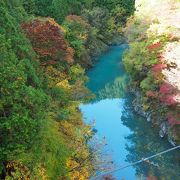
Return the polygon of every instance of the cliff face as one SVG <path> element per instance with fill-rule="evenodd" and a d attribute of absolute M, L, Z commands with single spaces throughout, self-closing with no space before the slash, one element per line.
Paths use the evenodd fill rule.
<path fill-rule="evenodd" d="M 152 112 L 152 122 L 162 127 L 162 123 L 166 123 L 168 128 L 166 128 L 168 136 L 179 143 L 180 135 L 179 131 L 180 125 L 180 49 L 180 25 L 179 21 L 180 17 L 180 1 L 176 0 L 136 0 L 135 6 L 137 7 L 133 17 L 129 18 L 125 32 L 130 44 L 130 50 L 126 54 L 124 60 L 126 68 L 131 75 L 135 85 L 140 91 L 142 95 L 141 101 L 143 110 L 150 112 Z M 159 110 L 155 113 L 154 111 L 155 107 Z M 131 68 L 128 67 L 130 64 Z"/>

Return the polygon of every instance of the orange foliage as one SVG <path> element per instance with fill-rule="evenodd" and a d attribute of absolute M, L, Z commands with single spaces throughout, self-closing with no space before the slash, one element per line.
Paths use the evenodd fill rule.
<path fill-rule="evenodd" d="M 150 51 L 152 51 L 160 47 L 161 47 L 161 43 L 160 42 L 156 42 L 158 43 L 155 43 L 151 45 L 147 46 L 147 49 Z"/>

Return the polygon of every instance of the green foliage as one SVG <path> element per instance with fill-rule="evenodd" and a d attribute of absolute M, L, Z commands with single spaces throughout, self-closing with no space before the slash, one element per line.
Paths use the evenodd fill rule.
<path fill-rule="evenodd" d="M 85 49 L 84 50 L 85 39 L 82 38 L 85 38 L 87 35 L 87 26 L 88 26 L 85 21 L 80 18 L 82 17 L 76 16 L 68 16 L 64 22 L 63 24 L 66 30 L 66 38 L 70 44 L 70 45 L 75 51 L 75 55 L 78 59 L 79 58 L 81 54 Z"/>
<path fill-rule="evenodd" d="M 52 6 L 52 0 L 34 0 L 34 1 L 36 8 L 35 14 L 39 16 L 43 16 L 45 17 L 50 16 L 51 12 L 52 14 L 52 9 L 51 4 Z M 25 3 L 25 0 L 24 1 Z"/>
<path fill-rule="evenodd" d="M 70 112 L 66 109 L 62 109 L 59 113 L 57 117 L 57 121 L 64 120 L 65 120 L 69 119 L 70 115 Z"/>
<path fill-rule="evenodd" d="M 13 9 L 8 7 L 8 2 L 2 2 L 1 11 L 3 13 L 5 13 L 4 20 L 1 16 L 1 22 L 4 22 L 0 29 L 1 34 L 0 37 L 0 49 L 1 63 L 0 68 L 1 80 L 0 84 L 1 94 L 0 115 L 1 123 L 0 125 L 1 139 L 2 137 L 0 150 L 1 154 L 0 159 L 2 161 L 13 158 L 13 156 L 29 148 L 35 140 L 37 136 L 46 117 L 44 109 L 48 107 L 49 98 L 43 91 L 37 83 L 39 83 L 39 77 L 37 77 L 36 70 L 33 66 L 33 63 L 29 64 L 34 53 L 32 51 L 32 56 L 28 51 L 32 50 L 29 45 L 28 41 L 24 37 L 24 36 L 16 31 L 19 29 L 17 23 L 22 17 L 16 20 L 17 16 L 13 17 L 12 16 L 16 11 L 16 8 L 13 14 Z M 18 5 L 22 8 L 21 4 L 16 4 Z"/>
<path fill-rule="evenodd" d="M 66 172 L 66 159 L 68 151 L 63 139 L 59 134 L 58 128 L 56 126 L 52 121 L 48 120 L 48 114 L 50 102 L 53 96 L 47 95 L 47 87 L 48 83 L 46 78 L 46 74 L 40 69 L 34 52 L 29 42 L 21 32 L 19 23 L 27 17 L 23 15 L 24 11 L 21 3 L 17 1 L 12 4 L 7 1 L 1 1 L 0 11 L 2 15 L 0 21 L 2 25 L 0 28 L 0 57 L 1 61 L 0 68 L 0 73 L 1 77 L 0 82 L 0 97 L 1 101 L 0 106 L 0 132 L 1 136 L 0 157 L 0 161 L 1 165 L 15 160 L 21 161 L 30 168 L 32 174 L 36 171 L 39 164 L 43 164 L 48 175 L 50 178 L 58 177 Z M 61 93 L 55 97 L 61 99 L 60 103 L 66 104 L 67 98 L 64 97 L 65 92 Z M 21 8 L 23 10 L 17 13 Z M 18 170 L 15 176 L 18 176 Z"/>
<path fill-rule="evenodd" d="M 34 0 L 33 4 L 33 6 L 35 2 L 36 8 L 34 13 L 39 16 L 45 16 L 45 17 L 49 16 L 55 19 L 56 19 L 57 22 L 62 23 L 62 22 L 66 16 L 70 14 L 74 14 L 79 15 L 81 11 L 83 5 L 85 1 L 79 0 Z M 26 2 L 25 4 L 27 4 Z"/>
<path fill-rule="evenodd" d="M 68 174 L 66 166 L 67 158 L 75 164 L 85 160 L 90 153 L 87 147 L 85 137 L 89 137 L 91 133 L 88 127 L 83 124 L 81 115 L 78 108 L 80 101 L 88 100 L 90 93 L 84 85 L 87 80 L 84 69 L 80 65 L 87 67 L 92 65 L 90 56 L 93 57 L 100 54 L 106 47 L 105 43 L 107 43 L 122 26 L 129 13 L 126 8 L 126 3 L 122 4 L 120 3 L 111 5 L 108 3 L 103 6 L 92 0 L 28 0 L 30 1 L 20 0 L 12 1 L 0 0 L 0 11 L 1 15 L 0 20 L 0 77 L 0 140 L 0 177 L 3 170 L 7 179 L 29 178 L 32 179 L 66 179 Z M 91 161 L 87 161 L 85 169 L 82 168 L 83 175 L 79 176 L 86 179 L 90 176 L 87 171 L 92 168 Z M 56 53 L 58 48 L 63 49 L 63 53 Z M 63 28 L 56 22 L 63 22 Z M 27 32 L 22 30 L 25 24 Z M 69 157 L 76 153 L 76 157 Z M 71 171 L 75 175 L 78 171 Z M 64 29 L 65 31 L 66 39 L 64 39 Z M 73 64 L 73 58 L 75 58 L 75 64 Z M 42 18 L 43 17 L 52 17 L 50 18 Z"/>
<path fill-rule="evenodd" d="M 85 70 L 79 65 L 74 65 L 70 67 L 70 72 L 69 73 L 71 78 L 71 82 L 73 83 L 77 81 L 78 80 L 85 82 L 86 82 L 87 78 L 85 76 Z"/>
<path fill-rule="evenodd" d="M 128 15 L 132 14 L 134 10 L 134 8 L 135 0 L 95 0 L 94 3 L 95 6 L 104 7 L 108 8 L 110 11 L 114 9 L 118 6 L 122 7 L 123 8 L 124 8 Z"/>
<path fill-rule="evenodd" d="M 136 80 L 142 79 L 143 78 L 142 75 L 145 76 L 146 74 L 146 72 L 144 68 L 144 65 L 147 60 L 147 51 L 145 47 L 145 43 L 143 42 L 135 42 L 131 44 L 130 45 L 130 49 L 125 52 L 123 60 L 125 67 L 128 73 Z"/>
<path fill-rule="evenodd" d="M 107 43 L 111 40 L 113 33 L 109 30 L 114 27 L 112 27 L 110 22 L 111 18 L 109 10 L 105 8 L 98 7 L 94 7 L 91 11 L 87 10 L 84 11 L 84 15 L 83 15 L 87 20 L 91 26 L 95 27 L 98 31 L 98 38 L 104 42 Z M 97 18 L 94 18 L 95 17 Z"/>
<path fill-rule="evenodd" d="M 70 95 L 70 94 L 63 89 L 56 86 L 54 88 L 53 86 L 50 90 L 49 88 L 49 93 L 52 98 L 53 99 L 59 102 L 57 103 L 59 104 L 61 104 L 59 105 L 64 106 L 68 104 L 69 103 Z"/>
<path fill-rule="evenodd" d="M 35 14 L 37 11 L 37 7 L 35 1 L 36 0 L 30 0 L 26 1 L 24 0 L 23 2 L 23 6 L 27 13 L 30 14 Z"/>
<path fill-rule="evenodd" d="M 46 171 L 46 172 L 50 179 L 58 179 L 58 177 L 63 176 L 61 175 L 67 174 L 66 165 L 66 160 L 70 155 L 71 151 L 69 149 L 58 129 L 58 124 L 54 123 L 54 121 L 50 119 L 49 119 L 44 123 L 44 128 L 41 132 L 38 138 L 31 148 L 31 153 L 25 154 L 23 154 L 19 157 L 23 163 L 28 164 L 29 162 L 30 166 L 29 165 L 30 169 L 32 169 L 36 166 L 40 164 L 41 165 L 42 164 Z"/>
<path fill-rule="evenodd" d="M 140 85 L 140 89 L 141 88 L 143 92 L 146 92 L 150 90 L 156 90 L 156 85 L 154 81 L 155 81 L 154 78 L 154 76 L 150 73 L 146 75 L 148 76 L 147 77 L 141 81 Z"/>

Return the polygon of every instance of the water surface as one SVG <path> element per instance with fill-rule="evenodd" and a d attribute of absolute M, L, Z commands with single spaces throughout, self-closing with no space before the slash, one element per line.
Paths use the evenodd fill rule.
<path fill-rule="evenodd" d="M 98 62 L 95 67 L 88 71 L 89 83 L 87 84 L 88 88 L 96 94 L 96 99 L 88 104 L 82 104 L 80 108 L 83 114 L 84 120 L 87 124 L 95 121 L 95 128 L 97 131 L 96 136 L 100 139 L 105 139 L 107 145 L 102 148 L 102 152 L 108 152 L 112 159 L 111 162 L 115 168 L 134 162 L 146 157 L 162 151 L 172 147 L 170 145 L 166 139 L 160 139 L 158 136 L 158 129 L 154 127 L 143 118 L 134 113 L 132 106 L 133 96 L 126 91 L 126 86 L 128 82 L 128 78 L 122 63 L 122 55 L 124 51 L 129 46 L 125 45 L 120 46 L 113 46 L 105 53 L 100 57 Z M 138 165 L 121 170 L 112 174 L 115 178 L 119 180 L 123 179 L 127 180 L 144 179 L 150 178 L 151 179 L 178 180 L 180 179 L 179 173 L 180 171 L 180 160 L 179 151 L 177 150 L 155 158 L 147 163 L 142 163 Z M 102 173 L 98 171 L 97 174 Z"/>

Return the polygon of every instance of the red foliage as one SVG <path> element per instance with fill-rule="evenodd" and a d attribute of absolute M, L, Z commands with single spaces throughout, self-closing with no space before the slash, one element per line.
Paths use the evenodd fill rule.
<path fill-rule="evenodd" d="M 158 43 L 155 43 L 151 45 L 147 46 L 147 49 L 150 51 L 152 51 L 160 47 L 161 47 L 161 43 L 160 42 L 156 42 Z"/>
<path fill-rule="evenodd" d="M 177 101 L 175 100 L 173 95 L 167 95 L 163 100 L 164 103 L 169 106 L 172 106 L 177 104 Z"/>
<path fill-rule="evenodd" d="M 153 66 L 152 69 L 153 72 L 160 72 L 165 68 L 168 66 L 165 64 L 157 64 Z"/>
<path fill-rule="evenodd" d="M 22 24 L 22 28 L 23 28 L 27 36 L 30 40 L 35 51 L 39 56 L 40 59 L 43 60 L 43 64 L 48 64 L 52 62 L 57 62 L 61 60 L 65 60 L 69 62 L 70 64 L 73 60 L 73 50 L 70 51 L 67 43 L 64 37 L 64 34 L 62 29 L 54 20 L 49 18 L 50 19 L 46 19 L 46 21 L 35 20 L 31 22 L 25 23 Z"/>
<path fill-rule="evenodd" d="M 165 83 L 161 85 L 160 88 L 160 101 L 166 105 L 169 106 L 173 106 L 177 105 L 177 101 L 175 99 L 175 94 L 174 96 L 175 90 L 175 88 L 171 85 L 167 83 Z"/>
<path fill-rule="evenodd" d="M 147 91 L 146 94 L 147 96 L 153 98 L 157 98 L 158 95 L 157 92 L 151 91 Z"/>
<path fill-rule="evenodd" d="M 178 117 L 171 115 L 173 114 L 169 114 L 167 115 L 168 121 L 171 125 L 180 125 L 180 117 L 176 116 Z"/>
<path fill-rule="evenodd" d="M 173 89 L 174 89 L 170 84 L 166 83 L 165 83 L 161 85 L 160 88 L 160 93 L 163 94 L 168 94 L 172 93 Z"/>

